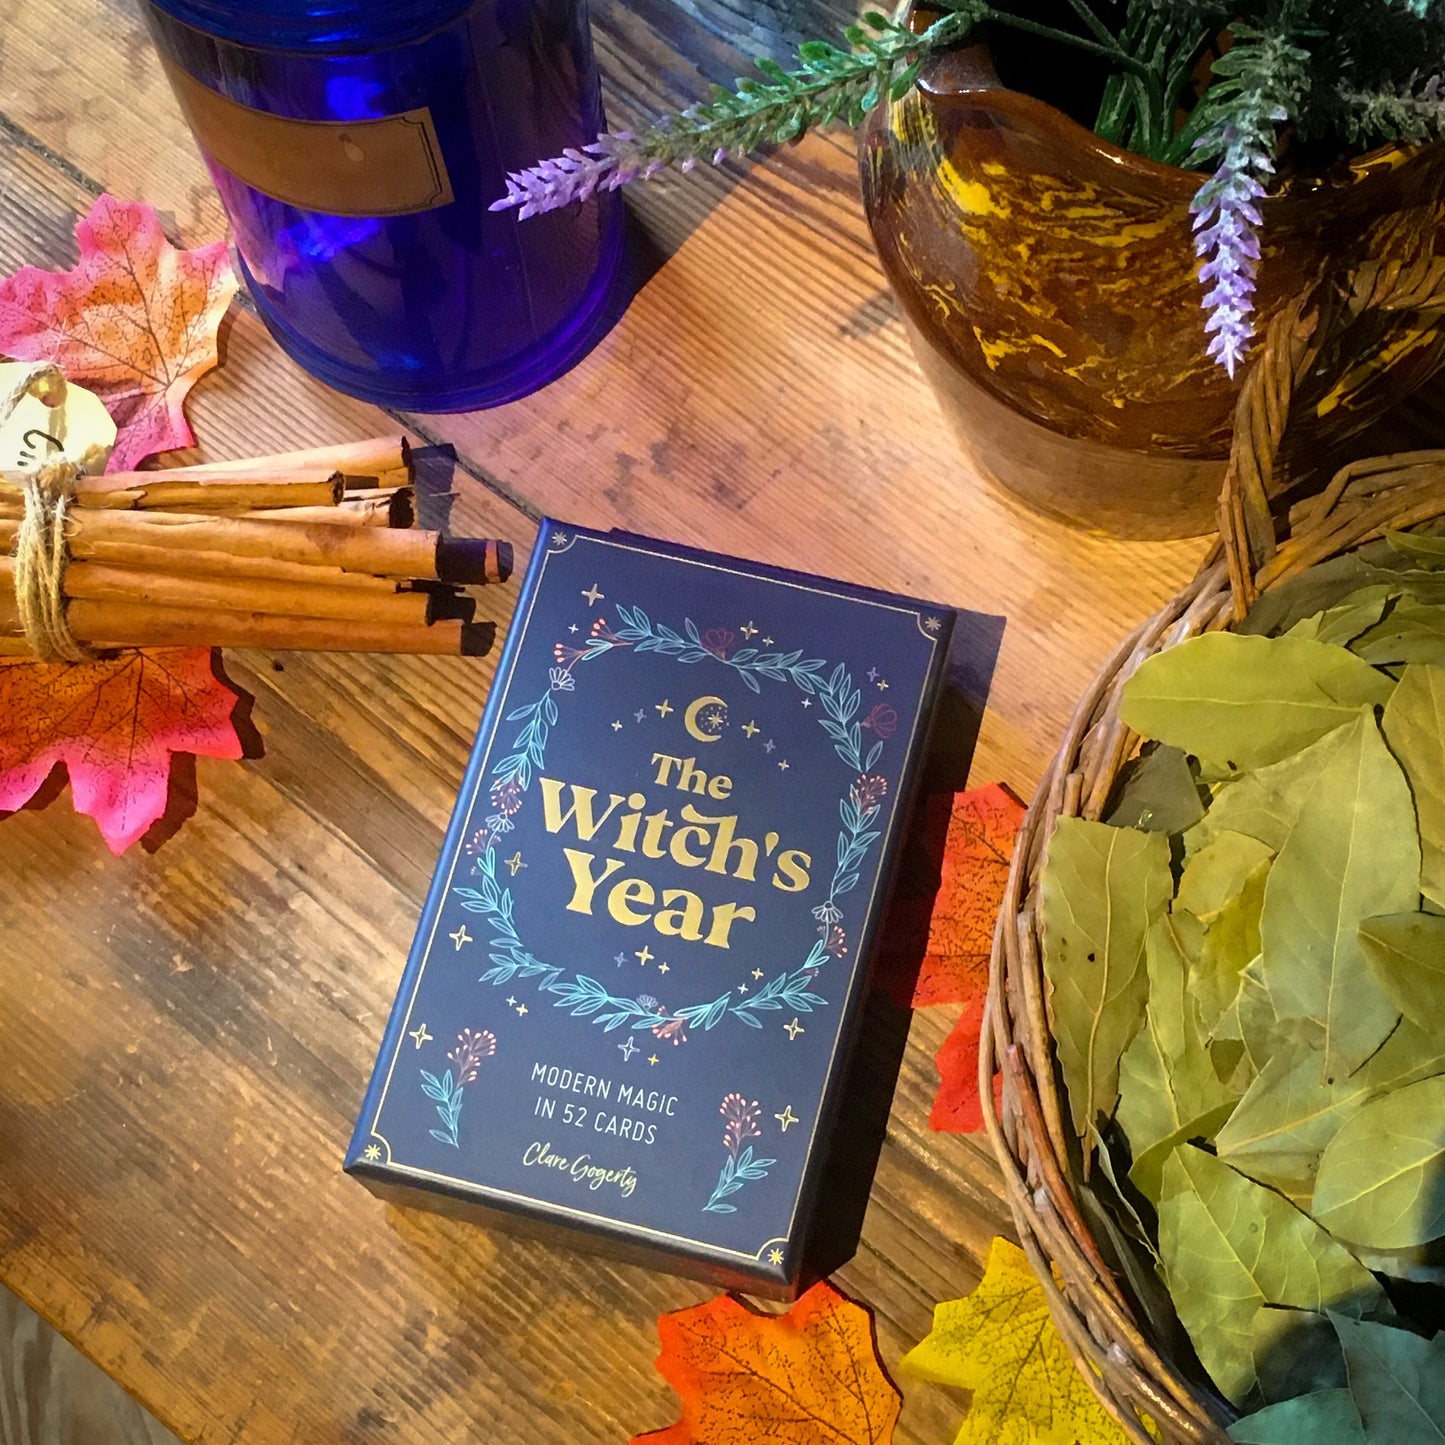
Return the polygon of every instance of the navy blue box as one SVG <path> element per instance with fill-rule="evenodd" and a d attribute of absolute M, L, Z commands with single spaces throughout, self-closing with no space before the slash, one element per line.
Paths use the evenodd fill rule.
<path fill-rule="evenodd" d="M 809 1220 L 884 898 L 953 628 L 953 612 L 940 606 L 617 533 L 601 533 L 544 521 L 345 1166 L 381 1196 L 451 1210 L 504 1211 L 536 1225 L 580 1229 L 615 1254 L 782 1299 L 795 1292 Z"/>

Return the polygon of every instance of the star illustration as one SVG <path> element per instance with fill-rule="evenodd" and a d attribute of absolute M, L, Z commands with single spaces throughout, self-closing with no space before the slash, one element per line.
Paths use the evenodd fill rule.
<path fill-rule="evenodd" d="M 568 543 L 569 539 L 567 535 L 559 532 L 554 535 L 552 539 L 552 544 L 558 548 L 565 547 Z"/>
<path fill-rule="evenodd" d="M 512 876 L 515 877 L 518 871 L 522 868 L 527 866 L 523 861 L 519 849 L 511 858 L 504 860 L 505 864 L 509 869 Z"/>
<path fill-rule="evenodd" d="M 778 766 L 780 770 L 787 771 L 790 765 L 786 759 L 784 759 L 779 761 Z"/>
<path fill-rule="evenodd" d="M 363 1155 L 364 1159 L 369 1162 L 374 1162 L 380 1159 L 382 1152 L 380 1146 L 373 1143 L 367 1146 Z"/>
<path fill-rule="evenodd" d="M 751 739 L 760 730 L 753 720 L 744 725 L 742 731 Z"/>
<path fill-rule="evenodd" d="M 655 1053 L 648 1058 L 649 1065 L 655 1066 L 659 1062 L 659 1058 Z"/>
<path fill-rule="evenodd" d="M 571 624 L 568 629 L 569 633 L 573 634 L 577 633 L 579 629 L 577 624 Z"/>
<path fill-rule="evenodd" d="M 515 996 L 509 996 L 506 1000 L 506 1004 L 510 1007 L 515 1007 L 517 1003 Z"/>
<path fill-rule="evenodd" d="M 936 633 L 941 628 L 941 619 L 937 617 L 931 616 L 923 620 L 923 625 L 926 630 L 932 633 Z"/>
<path fill-rule="evenodd" d="M 630 1062 L 630 1059 L 633 1053 L 638 1051 L 634 1040 L 629 1036 L 623 1044 L 617 1045 L 625 1060 Z"/>
<path fill-rule="evenodd" d="M 798 1018 L 795 1016 L 790 1023 L 784 1026 L 784 1030 L 788 1035 L 791 1042 L 796 1040 L 797 1035 L 806 1031 L 804 1027 L 800 1024 Z"/>
<path fill-rule="evenodd" d="M 763 970 L 755 968 L 752 972 L 752 976 L 755 980 L 760 979 L 764 976 Z"/>
<path fill-rule="evenodd" d="M 765 636 L 762 643 L 766 646 L 772 646 L 774 642 L 773 636 Z"/>
<path fill-rule="evenodd" d="M 780 1122 L 782 1132 L 786 1133 L 789 1126 L 802 1121 L 793 1115 L 790 1105 L 786 1105 L 784 1111 L 773 1116 Z"/>
<path fill-rule="evenodd" d="M 634 715 L 636 721 L 640 723 L 645 719 L 645 708 L 639 708 Z"/>
<path fill-rule="evenodd" d="M 770 738 L 765 742 L 764 746 L 765 752 L 771 754 L 774 750 L 776 745 L 774 741 Z"/>
<path fill-rule="evenodd" d="M 655 705 L 657 712 L 664 718 L 674 710 L 669 700 L 664 699 L 661 703 Z"/>
<path fill-rule="evenodd" d="M 737 991 L 741 994 L 746 994 L 748 991 L 748 986 L 744 983 L 737 985 Z"/>
<path fill-rule="evenodd" d="M 889 686 L 888 682 L 884 679 L 880 678 L 877 683 L 877 688 L 880 690 L 887 690 Z"/>
<path fill-rule="evenodd" d="M 625 961 L 625 952 L 620 951 L 615 957 L 615 961 L 616 965 L 621 966 Z"/>
<path fill-rule="evenodd" d="M 811 708 L 812 704 L 811 699 L 804 698 L 802 701 L 802 706 L 805 708 Z"/>
<path fill-rule="evenodd" d="M 644 967 L 654 956 L 645 943 L 643 949 L 636 952 L 635 955 Z"/>
<path fill-rule="evenodd" d="M 595 606 L 599 600 L 602 600 L 605 596 L 594 581 L 590 588 L 582 591 L 581 595 L 588 599 L 590 605 Z"/>
<path fill-rule="evenodd" d="M 877 668 L 870 668 L 866 675 L 870 681 L 875 681 L 879 675 Z"/>
<path fill-rule="evenodd" d="M 412 1037 L 415 1043 L 415 1047 L 419 1050 L 426 1042 L 431 1041 L 434 1036 L 430 1035 L 424 1022 L 415 1029 L 409 1032 L 409 1036 Z"/>
<path fill-rule="evenodd" d="M 458 952 L 464 944 L 474 941 L 467 931 L 464 922 L 457 930 L 449 935 L 453 941 Z"/>
<path fill-rule="evenodd" d="M 621 730 L 623 725 L 620 720 L 614 720 L 611 724 L 611 728 L 615 731 Z"/>
<path fill-rule="evenodd" d="M 750 621 L 739 628 L 740 633 L 750 641 L 757 633 L 759 629 L 757 629 L 753 623 Z"/>
<path fill-rule="evenodd" d="M 781 1265 L 783 1261 L 783 1251 L 778 1248 L 773 1248 L 768 1255 L 768 1262 L 773 1266 Z"/>
<path fill-rule="evenodd" d="M 659 973 L 664 975 L 670 971 L 670 965 L 665 961 L 659 964 Z"/>
<path fill-rule="evenodd" d="M 518 1005 L 516 1011 L 519 1017 L 524 1017 L 529 1011 L 525 1003 Z"/>

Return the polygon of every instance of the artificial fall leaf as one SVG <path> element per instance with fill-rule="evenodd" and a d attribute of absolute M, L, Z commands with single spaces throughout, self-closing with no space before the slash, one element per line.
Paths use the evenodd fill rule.
<path fill-rule="evenodd" d="M 20 360 L 48 360 L 101 397 L 120 430 L 110 462 L 111 470 L 126 470 L 156 452 L 187 446 L 194 439 L 182 412 L 182 402 L 195 381 L 218 362 L 216 333 L 238 284 L 223 241 L 181 252 L 170 246 L 151 207 L 102 195 L 75 228 L 81 257 L 73 269 L 62 274 L 25 266 L 0 284 L 0 352 Z"/>
<path fill-rule="evenodd" d="M 1079 1374 L 1049 1314 L 1043 1291 L 1022 1249 L 1001 1238 L 994 1239 L 984 1277 L 971 1296 L 936 1306 L 932 1332 L 901 1361 L 904 1370 L 930 1380 L 973 1390 L 971 1410 L 953 1445 L 1123 1445 L 1127 1438 Z"/>
<path fill-rule="evenodd" d="M 683 1418 L 668 1428 L 635 1437 L 631 1445 L 755 1445 L 764 1439 L 771 1445 L 888 1445 L 900 1407 L 900 1397 L 883 1372 L 874 1351 L 869 1314 L 821 1281 L 808 1290 L 784 1315 L 757 1315 L 727 1295 L 659 1318 L 662 1349 L 656 1366 L 681 1397 Z"/>
<path fill-rule="evenodd" d="M 172 754 L 180 752 L 226 759 L 242 757 L 242 746 L 231 720 L 237 696 L 216 677 L 208 649 L 172 649 L 125 653 L 110 661 L 51 665 L 22 662 L 0 663 L 0 811 L 16 810 L 29 800 L 58 762 L 67 765 L 75 809 L 94 818 L 111 850 L 118 854 L 135 841 L 165 812 Z"/>
<path fill-rule="evenodd" d="M 969 1002 L 984 996 L 994 929 L 1004 892 L 1015 837 L 1026 810 L 1000 783 L 957 795 L 953 806 L 941 869 L 941 880 L 931 922 L 926 953 L 914 993 L 913 1006 Z"/>
<path fill-rule="evenodd" d="M 940 1084 L 930 1112 L 929 1125 L 936 1131 L 966 1133 L 980 1131 L 984 1126 L 979 1085 L 980 1037 L 984 1014 L 985 998 L 980 996 L 969 1001 L 935 1058 L 940 1077 Z M 994 1074 L 995 1108 L 1001 1107 L 1001 1075 Z"/>

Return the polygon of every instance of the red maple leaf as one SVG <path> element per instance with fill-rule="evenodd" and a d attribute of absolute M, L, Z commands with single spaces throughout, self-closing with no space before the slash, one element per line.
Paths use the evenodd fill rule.
<path fill-rule="evenodd" d="M 759 1445 L 815 1445 L 824 1439 L 837 1445 L 888 1445 L 901 1401 L 877 1360 L 868 1312 L 845 1298 L 825 1282 L 816 1283 L 784 1315 L 762 1315 L 725 1296 L 659 1318 L 662 1351 L 656 1365 L 681 1398 L 683 1418 L 668 1428 L 635 1437 L 631 1445 Z"/>
<path fill-rule="evenodd" d="M 913 1007 L 947 1003 L 966 1003 L 986 993 L 988 966 L 995 926 L 1005 887 L 1015 837 L 1026 809 L 1001 783 L 959 794 L 954 801 L 941 868 L 941 879 L 933 910 L 926 952 L 914 991 Z"/>
<path fill-rule="evenodd" d="M 169 649 L 150 652 L 127 652 L 112 660 L 73 664 L 0 663 L 0 810 L 15 810 L 30 799 L 57 763 L 67 765 L 76 810 L 95 819 L 108 845 L 116 855 L 138 839 L 165 811 L 172 753 L 182 752 L 225 759 L 239 759 L 243 750 L 231 719 L 238 696 L 216 677 L 208 649 Z"/>
<path fill-rule="evenodd" d="M 954 1027 L 934 1058 L 941 1078 L 930 1113 L 929 1124 L 935 1131 L 965 1133 L 977 1132 L 984 1127 L 979 1086 L 980 1038 L 986 995 L 980 994 L 967 1003 Z M 1001 1106 L 1002 1076 L 994 1074 L 995 1109 Z"/>
<path fill-rule="evenodd" d="M 71 272 L 56 273 L 25 266 L 0 284 L 0 352 L 21 360 L 47 360 L 101 397 L 120 431 L 110 461 L 111 470 L 129 470 L 149 454 L 190 445 L 194 438 L 182 412 L 182 402 L 197 378 L 218 363 L 216 332 L 238 284 L 223 241 L 183 252 L 170 246 L 151 207 L 102 195 L 75 228 L 81 257 Z"/>

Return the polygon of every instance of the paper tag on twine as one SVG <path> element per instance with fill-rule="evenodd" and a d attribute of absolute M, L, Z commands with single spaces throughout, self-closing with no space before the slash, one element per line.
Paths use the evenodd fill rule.
<path fill-rule="evenodd" d="M 21 396 L 10 416 L 0 422 L 0 471 L 32 471 L 62 453 L 79 458 L 92 447 L 113 448 L 118 430 L 98 396 L 70 381 L 61 392 L 57 387 L 46 394 Z M 26 373 L 33 369 L 33 362 L 0 363 L 0 396 L 7 395 Z"/>

